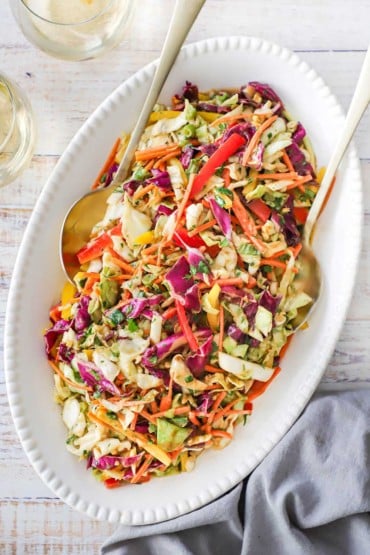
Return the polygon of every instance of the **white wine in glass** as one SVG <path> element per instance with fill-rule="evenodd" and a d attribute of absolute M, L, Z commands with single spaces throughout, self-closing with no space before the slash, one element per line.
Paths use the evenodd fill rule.
<path fill-rule="evenodd" d="M 116 46 L 122 39 L 128 27 L 131 17 L 135 0 L 12 0 L 11 5 L 12 11 L 24 34 L 31 42 L 47 53 L 56 57 L 69 60 L 83 60 L 93 58 Z"/>
<path fill-rule="evenodd" d="M 0 74 L 0 187 L 15 179 L 28 163 L 32 156 L 35 138 L 34 125 L 31 107 L 26 97 L 18 87 L 6 77 Z"/>

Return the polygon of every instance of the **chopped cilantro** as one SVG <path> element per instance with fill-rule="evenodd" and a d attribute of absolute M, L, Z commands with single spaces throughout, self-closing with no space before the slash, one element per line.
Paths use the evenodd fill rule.
<path fill-rule="evenodd" d="M 129 332 L 133 333 L 134 332 L 138 330 L 139 328 L 138 324 L 136 323 L 134 319 L 128 319 L 128 328 Z"/>
<path fill-rule="evenodd" d="M 150 363 L 155 364 L 158 362 L 158 357 L 155 355 L 154 355 L 150 357 L 149 358 Z"/>
<path fill-rule="evenodd" d="M 77 440 L 77 436 L 73 434 L 72 436 L 71 434 L 71 436 L 67 438 L 66 443 L 67 444 L 69 445 L 70 444 L 74 442 L 75 440 L 76 438 Z"/>
<path fill-rule="evenodd" d="M 134 172 L 132 178 L 133 180 L 142 181 L 148 177 L 149 175 L 149 174 L 145 168 L 141 166 L 139 166 Z"/>
<path fill-rule="evenodd" d="M 112 411 L 107 411 L 106 415 L 110 418 L 117 421 L 118 417 L 116 413 Z"/>
<path fill-rule="evenodd" d="M 209 274 L 210 272 L 210 270 L 206 262 L 202 260 L 201 260 L 198 265 L 199 266 L 190 265 L 190 276 L 194 276 L 199 273 L 205 274 Z"/>
<path fill-rule="evenodd" d="M 116 310 L 111 314 L 110 319 L 114 325 L 118 325 L 119 324 L 124 320 L 124 316 L 122 312 L 120 310 Z"/>
<path fill-rule="evenodd" d="M 193 376 L 189 376 L 191 375 L 187 376 L 186 376 L 184 380 L 185 380 L 186 383 L 190 383 L 191 382 L 194 380 Z"/>
<path fill-rule="evenodd" d="M 272 266 L 268 265 L 264 265 L 261 267 L 262 271 L 263 271 L 267 273 L 270 272 L 272 272 L 273 269 Z"/>

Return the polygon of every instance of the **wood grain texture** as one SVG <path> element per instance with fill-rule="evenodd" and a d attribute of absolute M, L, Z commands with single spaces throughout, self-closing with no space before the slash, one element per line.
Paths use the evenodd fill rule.
<path fill-rule="evenodd" d="M 38 130 L 38 139 L 32 163 L 17 181 L 0 191 L 0 329 L 3 330 L 7 293 L 18 248 L 36 200 L 59 157 L 75 133 L 88 116 L 113 89 L 134 72 L 157 57 L 168 25 L 173 0 L 134 0 L 137 5 L 135 18 L 124 42 L 106 57 L 82 63 L 71 63 L 52 59 L 39 52 L 24 39 L 12 18 L 7 2 L 0 2 L 0 69 L 18 82 L 26 91 L 32 103 Z M 244 0 L 209 0 L 189 36 L 189 42 L 215 36 L 238 35 L 259 36 L 279 43 L 295 51 L 322 75 L 345 109 L 348 105 L 369 40 L 370 2 L 366 0 L 292 0 L 248 2 Z M 68 507 L 54 496 L 33 471 L 18 441 L 10 416 L 1 362 L 0 372 L 0 554 L 94 554 L 99 552 L 99 547 L 115 527 L 108 523 L 94 521 Z M 370 112 L 363 120 L 356 135 L 356 142 L 361 161 L 365 188 L 365 227 L 360 269 L 351 306 L 335 351 L 321 384 L 322 388 L 363 386 L 370 383 L 370 248 L 366 240 L 370 235 Z"/>

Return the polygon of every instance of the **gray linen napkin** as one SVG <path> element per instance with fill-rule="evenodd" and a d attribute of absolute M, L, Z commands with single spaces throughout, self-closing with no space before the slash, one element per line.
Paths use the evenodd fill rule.
<path fill-rule="evenodd" d="M 200 509 L 172 520 L 158 524 L 132 527 L 122 525 L 102 547 L 102 555 L 308 555 L 365 555 L 370 553 L 370 443 L 370 390 L 363 390 L 316 394 L 302 415 L 282 440 L 244 482 L 220 498 Z"/>

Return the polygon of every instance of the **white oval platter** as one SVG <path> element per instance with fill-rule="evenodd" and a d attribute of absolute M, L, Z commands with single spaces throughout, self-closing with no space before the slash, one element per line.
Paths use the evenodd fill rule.
<path fill-rule="evenodd" d="M 112 93 L 91 116 L 76 135 L 64 153 L 43 190 L 32 215 L 19 252 L 11 285 L 6 318 L 5 345 L 5 361 L 8 396 L 15 425 L 23 447 L 35 470 L 54 493 L 71 506 L 95 518 L 136 525 L 156 522 L 176 517 L 208 503 L 231 488 L 255 468 L 287 431 L 304 408 L 319 382 L 334 349 L 351 297 L 360 250 L 362 219 L 362 190 L 358 159 L 352 147 L 342 166 L 333 194 L 317 229 L 314 246 L 325 276 L 325 289 L 307 330 L 296 335 L 284 360 L 282 371 L 264 395 L 256 401 L 253 415 L 245 426 L 238 426 L 234 441 L 223 451 L 212 450 L 201 456 L 192 472 L 154 480 L 143 485 L 108 490 L 85 470 L 85 465 L 65 450 L 66 431 L 58 408 L 53 401 L 53 379 L 43 352 L 42 330 L 46 327 L 49 306 L 57 302 L 64 278 L 59 261 L 58 250 L 60 226 L 69 206 L 89 189 L 117 135 L 133 127 L 155 68 L 152 63 L 135 74 Z M 293 53 L 276 45 L 255 38 L 231 37 L 212 39 L 189 45 L 182 50 L 162 92 L 160 101 L 169 102 L 172 94 L 179 91 L 185 80 L 195 82 L 201 90 L 220 87 L 238 87 L 250 80 L 268 82 L 282 98 L 290 112 L 304 124 L 311 139 L 320 165 L 325 165 L 343 122 L 342 110 L 322 79 Z"/>

